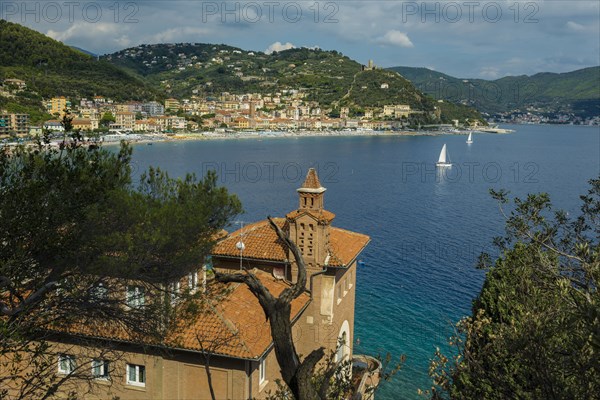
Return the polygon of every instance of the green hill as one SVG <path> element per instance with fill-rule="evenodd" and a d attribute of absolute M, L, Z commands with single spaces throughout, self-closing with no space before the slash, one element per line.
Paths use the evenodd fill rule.
<path fill-rule="evenodd" d="M 379 69 L 373 70 L 364 70 L 361 64 L 336 51 L 302 48 L 292 49 L 270 54 L 244 50 L 230 46 L 198 43 L 166 44 L 144 45 L 124 50 L 102 57 L 118 66 L 124 68 L 172 96 L 185 97 L 193 95 L 206 96 L 218 96 L 222 91 L 239 94 L 248 92 L 265 93 L 282 92 L 292 90 L 305 90 L 307 94 L 306 101 L 317 101 L 325 110 L 334 111 L 343 105 L 358 111 L 367 107 L 380 107 L 386 104 L 408 104 L 415 109 L 433 112 L 437 106 L 442 109 L 442 122 L 447 122 L 460 115 L 468 115 L 468 118 L 481 119 L 481 114 L 465 106 L 438 105 L 431 97 L 424 95 L 407 80 L 393 71 Z M 385 82 L 387 89 L 381 87 Z"/>
<path fill-rule="evenodd" d="M 264 94 L 300 90 L 306 92 L 306 101 L 318 101 L 322 108 L 333 115 L 343 106 L 350 107 L 352 113 L 358 114 L 367 107 L 380 107 L 387 104 L 409 104 L 413 109 L 425 111 L 417 117 L 424 122 L 448 122 L 453 119 L 483 119 L 478 112 L 464 105 L 437 102 L 417 89 L 413 84 L 394 71 L 378 69 L 367 70 L 359 63 L 336 51 L 301 48 L 268 54 L 243 50 L 231 46 L 199 43 L 142 45 L 98 58 L 93 57 L 78 49 L 74 49 L 37 32 L 20 25 L 0 20 L 0 80 L 15 78 L 26 81 L 27 90 L 12 92 L 0 92 L 0 108 L 13 112 L 30 113 L 34 124 L 50 116 L 44 115 L 42 100 L 57 96 L 65 96 L 72 99 L 102 95 L 117 101 L 132 100 L 150 100 L 167 96 L 188 97 L 192 95 L 217 96 L 223 92 L 238 93 L 256 92 Z"/>
<path fill-rule="evenodd" d="M 514 111 L 532 111 L 542 113 L 553 113 L 566 112 L 586 117 L 600 115 L 600 67 L 592 67 L 565 73 L 540 73 L 530 76 L 511 76 L 489 81 L 481 79 L 460 79 L 435 71 L 424 68 L 402 67 L 394 67 L 390 69 L 399 73 L 411 82 L 422 91 L 438 99 L 443 99 L 472 106 L 484 113 L 491 114 Z"/>
<path fill-rule="evenodd" d="M 31 29 L 0 19 L 0 81 L 7 78 L 16 78 L 26 81 L 27 90 L 16 94 L 14 97 L 0 96 L 0 108 L 6 108 L 10 112 L 29 112 L 34 123 L 39 121 L 43 115 L 42 99 L 60 95 L 72 98 L 89 97 L 97 94 L 120 100 L 156 98 L 157 93 L 138 78 L 106 61 L 99 61 L 91 56 L 67 46 Z"/>

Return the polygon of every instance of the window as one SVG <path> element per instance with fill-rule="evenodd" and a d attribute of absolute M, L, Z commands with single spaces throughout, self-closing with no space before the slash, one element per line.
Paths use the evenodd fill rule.
<path fill-rule="evenodd" d="M 336 353 L 336 361 L 338 362 L 342 361 L 345 355 L 345 346 L 347 345 L 346 340 L 347 342 L 347 335 L 345 331 L 344 331 L 341 336 L 338 340 L 338 347 Z"/>
<path fill-rule="evenodd" d="M 179 297 L 180 287 L 180 283 L 181 282 L 177 281 L 173 283 L 172 282 L 169 286 L 169 290 L 171 299 L 171 304 L 174 305 L 177 301 Z"/>
<path fill-rule="evenodd" d="M 131 385 L 140 386 L 145 386 L 146 379 L 145 378 L 145 366 L 132 364 L 127 364 L 127 384 Z"/>
<path fill-rule="evenodd" d="M 198 272 L 196 271 L 191 273 L 188 276 L 188 284 L 190 292 L 192 292 L 192 293 L 196 291 L 198 286 Z"/>
<path fill-rule="evenodd" d="M 102 360 L 96 359 L 92 361 L 91 365 L 92 369 L 92 377 L 98 379 L 108 379 L 109 377 L 109 362 L 105 360 Z"/>
<path fill-rule="evenodd" d="M 353 285 L 352 282 L 352 271 L 349 271 L 348 273 L 349 275 L 347 279 L 347 290 L 351 289 Z"/>
<path fill-rule="evenodd" d="M 92 302 L 99 302 L 106 301 L 108 298 L 108 288 L 101 282 L 92 287 L 90 290 L 90 297 Z"/>
<path fill-rule="evenodd" d="M 69 374 L 74 372 L 76 366 L 75 361 L 75 357 L 71 355 L 65 354 L 60 354 L 58 358 L 58 372 L 62 374 Z"/>
<path fill-rule="evenodd" d="M 343 287 L 342 283 L 338 283 L 337 290 L 338 303 L 341 300 L 342 296 L 342 287 Z"/>
<path fill-rule="evenodd" d="M 127 286 L 127 294 L 126 299 L 127 305 L 131 308 L 136 308 L 144 306 L 145 302 L 145 288 L 138 286 Z"/>
<path fill-rule="evenodd" d="M 261 384 L 265 381 L 266 373 L 266 358 L 264 358 L 260 361 L 259 366 L 259 384 Z"/>

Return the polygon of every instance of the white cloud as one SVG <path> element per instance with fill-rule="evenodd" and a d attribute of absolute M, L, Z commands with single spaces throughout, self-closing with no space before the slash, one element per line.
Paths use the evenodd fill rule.
<path fill-rule="evenodd" d="M 500 73 L 499 69 L 495 67 L 482 67 L 479 73 L 480 77 L 490 79 L 495 79 L 499 77 Z"/>
<path fill-rule="evenodd" d="M 204 28 L 184 26 L 185 27 L 179 27 L 167 29 L 156 34 L 150 36 L 150 43 L 169 43 L 187 41 L 193 41 L 191 42 L 201 41 L 201 37 L 211 34 L 211 30 L 207 28 Z"/>
<path fill-rule="evenodd" d="M 79 46 L 87 50 L 94 50 L 103 44 L 110 43 L 114 46 L 120 48 L 124 48 L 130 46 L 132 42 L 129 36 L 129 30 L 127 26 L 123 24 L 105 23 L 89 23 L 82 21 L 78 21 L 73 24 L 63 31 L 49 29 L 46 34 L 50 37 L 61 42 Z"/>
<path fill-rule="evenodd" d="M 115 31 L 115 27 L 114 24 L 102 23 L 96 23 L 92 24 L 80 21 L 76 22 L 64 31 L 47 30 L 47 36 L 59 41 L 63 42 L 75 37 L 82 36 L 91 37 L 95 35 L 105 35 Z"/>
<path fill-rule="evenodd" d="M 273 43 L 264 51 L 266 54 L 270 54 L 276 51 L 281 51 L 291 49 L 297 47 L 290 42 L 286 42 L 285 45 L 278 41 Z"/>
<path fill-rule="evenodd" d="M 409 38 L 406 33 L 401 32 L 397 30 L 390 30 L 383 35 L 383 36 L 376 39 L 376 42 L 383 44 L 401 47 L 409 48 L 414 46 Z"/>
<path fill-rule="evenodd" d="M 568 31 L 569 30 L 570 31 L 579 33 L 580 32 L 587 32 L 591 33 L 594 32 L 598 33 L 598 24 L 594 25 L 586 25 L 574 22 L 575 21 L 568 21 L 565 25 Z"/>

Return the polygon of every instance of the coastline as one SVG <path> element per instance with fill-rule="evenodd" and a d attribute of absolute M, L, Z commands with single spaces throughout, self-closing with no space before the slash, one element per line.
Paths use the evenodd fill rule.
<path fill-rule="evenodd" d="M 175 142 L 217 140 L 273 139 L 284 138 L 323 137 L 354 137 L 377 136 L 431 136 L 454 135 L 467 135 L 470 131 L 451 132 L 429 131 L 378 131 L 362 130 L 360 131 L 304 131 L 288 132 L 284 131 L 272 132 L 241 132 L 225 133 L 203 132 L 196 133 L 188 132 L 177 133 L 171 136 L 166 136 L 159 133 L 155 138 L 148 134 L 141 134 L 142 138 L 129 140 L 129 144 L 150 144 L 156 142 Z M 103 145 L 111 145 L 120 143 L 120 141 L 103 141 Z M 123 139 L 127 141 L 127 135 L 123 135 Z"/>

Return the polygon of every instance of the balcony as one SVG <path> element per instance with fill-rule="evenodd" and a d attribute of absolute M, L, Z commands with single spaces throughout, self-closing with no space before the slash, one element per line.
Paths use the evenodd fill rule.
<path fill-rule="evenodd" d="M 354 390 L 354 394 L 351 398 L 351 400 L 374 400 L 374 390 L 378 385 L 380 380 L 381 362 L 375 358 L 367 355 L 354 355 L 352 359 L 352 382 Z"/>

